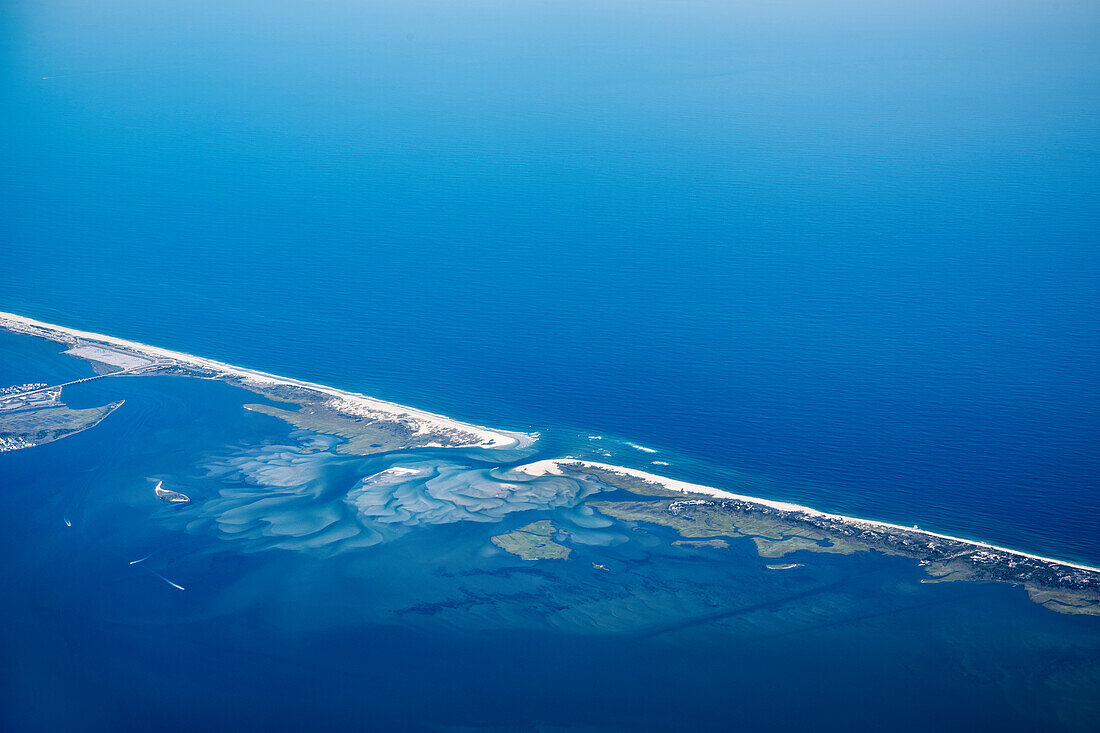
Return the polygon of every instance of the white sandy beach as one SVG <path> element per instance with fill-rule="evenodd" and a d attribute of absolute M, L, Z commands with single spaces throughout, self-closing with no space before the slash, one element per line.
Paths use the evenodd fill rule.
<path fill-rule="evenodd" d="M 688 494 L 705 495 L 721 499 L 731 499 L 788 512 L 795 512 L 861 526 L 901 531 L 968 544 L 977 548 L 1000 552 L 1085 571 L 1100 573 L 1100 568 L 1043 556 L 983 542 L 885 522 L 827 513 L 813 508 L 795 504 L 736 494 L 713 487 L 685 482 L 646 472 L 621 466 L 571 458 L 539 460 L 513 469 L 534 476 L 549 474 L 563 475 L 562 465 L 576 465 L 601 469 L 614 473 L 650 481 L 666 488 Z"/>
<path fill-rule="evenodd" d="M 529 446 L 536 438 L 528 433 L 499 431 L 459 421 L 440 415 L 328 386 L 231 365 L 221 362 L 101 334 L 87 332 L 47 323 L 10 313 L 0 312 L 0 326 L 14 332 L 38 336 L 65 343 L 88 342 L 112 346 L 153 358 L 165 359 L 215 372 L 219 376 L 235 377 L 253 385 L 284 385 L 301 387 L 332 396 L 342 409 L 352 413 L 381 415 L 414 423 L 419 433 L 429 433 L 438 430 L 460 431 L 476 438 L 478 448 L 511 448 Z M 799 513 L 867 527 L 901 531 L 968 544 L 977 548 L 1000 552 L 1085 571 L 1100 572 L 1100 568 L 1038 555 L 975 540 L 884 522 L 828 513 L 810 507 L 737 494 L 713 487 L 681 481 L 627 467 L 571 458 L 541 460 L 511 469 L 533 476 L 563 473 L 560 466 L 567 464 L 586 466 L 654 482 L 672 490 L 690 494 L 737 500 L 782 511 Z M 651 449 L 629 444 L 642 451 L 655 452 Z"/>
<path fill-rule="evenodd" d="M 105 335 L 82 331 L 39 321 L 12 313 L 0 312 L 0 326 L 14 332 L 34 335 L 65 343 L 92 342 L 120 348 L 149 357 L 172 360 L 189 366 L 215 371 L 219 376 L 231 376 L 254 385 L 283 385 L 301 387 L 332 396 L 339 402 L 338 408 L 351 413 L 398 418 L 413 423 L 420 434 L 441 430 L 459 431 L 472 436 L 478 441 L 475 447 L 494 448 L 511 448 L 524 447 L 533 443 L 535 438 L 527 433 L 491 430 L 485 427 L 462 422 L 440 415 L 328 386 L 236 366 L 192 355 Z"/>

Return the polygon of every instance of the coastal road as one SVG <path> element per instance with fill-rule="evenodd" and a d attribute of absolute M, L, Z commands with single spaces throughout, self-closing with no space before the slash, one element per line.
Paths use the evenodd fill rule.
<path fill-rule="evenodd" d="M 156 362 L 149 364 L 145 364 L 120 370 L 120 371 L 94 375 L 59 384 L 51 385 L 21 392 L 0 396 L 0 402 L 13 398 L 24 398 L 31 395 L 58 389 L 77 384 L 113 376 L 117 376 L 134 373 L 151 368 L 151 367 L 162 366 L 161 362 Z"/>

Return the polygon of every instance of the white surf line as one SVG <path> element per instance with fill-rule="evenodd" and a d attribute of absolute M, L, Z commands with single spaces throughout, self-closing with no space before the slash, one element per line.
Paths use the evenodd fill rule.
<path fill-rule="evenodd" d="M 653 482 L 673 490 L 691 494 L 699 494 L 728 499 L 732 499 L 785 511 L 834 520 L 850 524 L 900 531 L 962 543 L 976 547 L 1010 554 L 1052 564 L 1100 574 L 1100 567 L 1096 567 L 1039 555 L 975 540 L 884 522 L 828 513 L 810 507 L 736 494 L 713 487 L 690 483 L 630 468 L 580 459 L 563 458 L 542 460 L 513 469 L 535 476 L 548 473 L 563 475 L 562 465 L 581 465 L 600 469 Z"/>
<path fill-rule="evenodd" d="M 183 592 L 185 589 L 184 587 L 168 579 L 150 568 L 146 566 L 142 565 L 141 567 L 171 586 Z"/>
<path fill-rule="evenodd" d="M 36 329 L 51 334 L 123 348 L 149 356 L 165 358 L 239 378 L 252 383 L 296 386 L 323 393 L 365 409 L 397 416 L 406 415 L 432 427 L 462 431 L 481 439 L 480 447 L 497 448 L 524 447 L 534 442 L 534 437 L 526 433 L 493 430 L 486 427 L 463 422 L 441 415 L 320 384 L 236 366 L 197 356 L 96 333 L 82 331 L 40 321 L 0 310 L 0 326 L 14 332 L 38 335 L 26 329 Z"/>

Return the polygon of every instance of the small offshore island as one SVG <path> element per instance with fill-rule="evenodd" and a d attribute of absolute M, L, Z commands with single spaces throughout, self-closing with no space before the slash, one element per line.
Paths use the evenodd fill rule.
<path fill-rule="evenodd" d="M 190 498 L 183 493 L 163 488 L 163 481 L 159 481 L 154 488 L 155 495 L 163 502 L 171 504 L 185 504 L 190 502 Z"/>
<path fill-rule="evenodd" d="M 1061 613 L 1100 616 L 1100 569 L 911 527 L 823 512 L 809 507 L 746 496 L 624 467 L 573 458 L 557 458 L 492 469 L 522 479 L 521 483 L 451 474 L 444 481 L 418 469 L 394 466 L 362 479 L 346 497 L 361 521 L 389 527 L 465 520 L 498 521 L 510 512 L 581 506 L 616 521 L 666 526 L 680 535 L 672 544 L 709 553 L 729 548 L 730 540 L 749 539 L 762 559 L 779 560 L 799 551 L 845 555 L 870 551 L 917 560 L 933 582 L 976 580 L 1005 582 L 1022 586 L 1034 602 Z M 74 410 L 60 402 L 63 388 L 70 385 L 109 377 L 174 376 L 221 380 L 279 404 L 244 403 L 245 409 L 271 416 L 309 432 L 334 436 L 331 452 L 360 457 L 415 448 L 524 449 L 536 442 L 532 434 L 494 430 L 335 388 L 257 371 L 108 336 L 71 329 L 0 312 L 0 328 L 64 344 L 68 355 L 90 362 L 97 374 L 62 384 L 25 384 L 0 390 L 0 452 L 32 448 L 94 427 L 123 404 L 122 400 L 96 408 Z M 490 537 L 491 544 L 526 561 L 565 560 L 571 556 L 570 535 L 547 518 Z M 190 505 L 190 497 L 157 484 L 155 495 L 168 504 Z M 639 498 L 588 500 L 589 493 L 619 491 Z M 272 524 L 259 512 L 255 534 L 267 538 Z M 792 570 L 802 562 L 769 562 L 770 570 Z M 245 493 L 244 504 L 263 506 L 263 494 Z M 346 538 L 359 535 L 359 528 L 341 528 L 335 535 Z M 371 539 L 358 539 L 366 545 L 382 540 L 374 530 Z M 218 514 L 220 504 L 206 502 L 206 510 Z M 521 452 L 505 453 L 511 461 L 523 456 Z M 333 520 L 326 516 L 317 520 L 324 527 Z M 241 527 L 235 527 L 234 536 L 246 536 Z M 303 447 L 301 456 L 320 449 Z"/>
<path fill-rule="evenodd" d="M 550 520 L 541 520 L 519 528 L 509 533 L 492 537 L 491 542 L 505 551 L 527 560 L 554 559 L 567 559 L 571 552 L 569 548 L 552 540 L 552 538 L 562 533 Z"/>

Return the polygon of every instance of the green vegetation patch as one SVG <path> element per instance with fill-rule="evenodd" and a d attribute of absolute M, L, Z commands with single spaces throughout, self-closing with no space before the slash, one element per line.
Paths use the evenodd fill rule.
<path fill-rule="evenodd" d="M 667 508 L 675 502 L 668 501 L 624 501 L 620 502 L 602 501 L 595 501 L 588 504 L 603 514 L 623 521 L 634 522 L 642 522 L 670 527 L 686 538 L 738 537 L 743 535 L 730 522 L 721 520 L 714 512 L 696 512 L 691 515 L 670 513 Z"/>
<path fill-rule="evenodd" d="M 842 554 L 846 555 L 870 549 L 866 545 L 843 541 L 835 541 L 825 544 L 799 536 L 793 536 L 780 540 L 773 540 L 761 537 L 753 537 L 759 556 L 766 558 L 778 558 L 795 551 L 803 550 L 822 553 Z"/>
<path fill-rule="evenodd" d="M 605 515 L 624 521 L 643 522 L 670 527 L 686 538 L 738 537 L 742 536 L 757 537 L 774 540 L 783 540 L 794 537 L 813 541 L 826 539 L 824 534 L 811 529 L 791 525 L 780 520 L 732 510 L 713 504 L 696 504 L 668 501 L 596 501 L 588 504 Z M 678 509 L 675 513 L 669 511 L 669 507 L 676 504 Z"/>
<path fill-rule="evenodd" d="M 760 556 L 766 558 L 778 558 L 800 550 L 820 553 L 847 554 L 874 549 L 890 554 L 899 554 L 887 546 L 881 547 L 841 535 L 791 523 L 790 521 L 750 512 L 746 512 L 712 503 L 697 503 L 690 501 L 644 500 L 640 501 L 595 501 L 588 504 L 605 515 L 624 521 L 649 523 L 669 527 L 688 540 L 709 541 L 724 537 L 748 537 L 752 539 Z"/>
<path fill-rule="evenodd" d="M 336 451 L 349 454 L 366 455 L 414 447 L 429 440 L 424 436 L 416 435 L 404 425 L 396 422 L 373 420 L 369 418 L 346 416 L 317 404 L 306 404 L 296 411 L 260 404 L 245 404 L 246 409 L 278 418 L 299 428 L 342 438 L 346 441 L 337 446 Z"/>
<path fill-rule="evenodd" d="M 124 403 L 119 401 L 101 407 L 82 409 L 72 409 L 63 405 L 11 412 L 0 412 L 0 446 L 6 446 L 10 449 L 45 444 L 92 427 Z"/>
<path fill-rule="evenodd" d="M 670 489 L 658 483 L 634 476 L 626 475 L 600 468 L 577 463 L 573 464 L 566 463 L 561 466 L 571 471 L 592 476 L 608 486 L 624 490 L 637 495 L 659 497 L 674 497 L 681 498 L 700 495 L 687 493 Z"/>
<path fill-rule="evenodd" d="M 1026 589 L 1031 600 L 1047 608 L 1061 613 L 1077 615 L 1093 615 L 1100 616 L 1100 600 L 1076 593 L 1071 590 L 1058 590 L 1041 588 L 1027 584 Z"/>
<path fill-rule="evenodd" d="M 970 579 L 965 566 L 952 567 L 948 562 L 939 561 L 929 563 L 923 567 L 924 571 L 931 577 L 921 582 L 928 583 L 935 583 L 959 581 Z"/>
<path fill-rule="evenodd" d="M 554 541 L 553 537 L 563 534 L 550 520 L 541 520 L 504 534 L 492 537 L 491 542 L 505 551 L 527 560 L 554 559 L 567 559 L 571 552 L 569 548 Z"/>
<path fill-rule="evenodd" d="M 700 547 L 709 547 L 719 549 L 728 549 L 729 545 L 726 540 L 718 538 L 704 540 L 674 540 L 671 545 L 679 546 Z"/>

